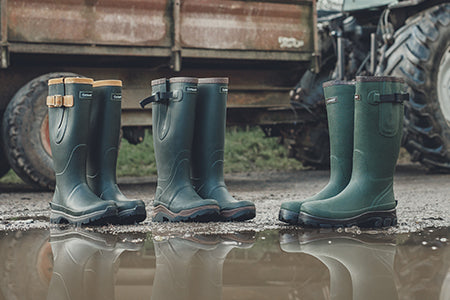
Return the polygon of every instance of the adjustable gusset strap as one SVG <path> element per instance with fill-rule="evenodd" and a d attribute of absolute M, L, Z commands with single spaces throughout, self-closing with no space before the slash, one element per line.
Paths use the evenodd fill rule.
<path fill-rule="evenodd" d="M 169 84 L 169 79 L 164 79 L 166 80 L 162 80 L 161 84 L 158 84 L 159 88 L 162 92 L 156 92 L 155 94 L 148 97 L 140 101 L 140 105 L 143 109 L 147 105 L 153 102 L 161 102 L 170 100 L 173 96 L 173 93 L 169 91 L 168 93 L 167 88 Z"/>
<path fill-rule="evenodd" d="M 404 101 L 408 101 L 409 99 L 409 94 L 407 93 L 401 93 L 403 94 L 397 93 L 393 93 L 395 94 L 380 95 L 379 98 L 379 102 L 382 103 L 401 103 Z"/>
<path fill-rule="evenodd" d="M 49 96 L 46 98 L 46 102 L 47 106 L 52 107 L 73 107 L 74 103 L 74 100 L 73 95 L 64 95 L 66 96 L 59 95 L 55 95 L 53 96 Z"/>
<path fill-rule="evenodd" d="M 155 94 L 144 99 L 140 101 L 140 106 L 143 108 L 147 105 L 153 102 L 161 102 L 169 100 L 174 97 L 173 92 L 156 92 Z"/>

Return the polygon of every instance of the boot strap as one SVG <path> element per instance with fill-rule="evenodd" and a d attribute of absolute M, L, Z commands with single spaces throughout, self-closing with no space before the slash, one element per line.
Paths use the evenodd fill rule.
<path fill-rule="evenodd" d="M 48 107 L 73 107 L 74 103 L 73 95 L 68 95 L 64 96 L 60 95 L 55 95 L 53 96 L 48 96 L 46 99 L 46 103 Z"/>
<path fill-rule="evenodd" d="M 153 102 L 162 102 L 171 100 L 180 101 L 182 98 L 182 90 L 173 90 L 175 91 L 165 92 L 157 92 L 153 95 L 146 98 L 140 101 L 141 108 L 145 108 L 145 106 Z"/>
<path fill-rule="evenodd" d="M 370 92 L 368 96 L 368 103 L 376 105 L 376 104 L 383 103 L 395 103 L 400 104 L 404 102 L 402 101 L 408 101 L 409 99 L 409 94 L 407 93 L 401 93 L 387 94 L 381 95 L 377 92 Z M 361 100 L 361 96 L 355 93 L 354 98 L 357 102 Z"/>
<path fill-rule="evenodd" d="M 407 93 L 403 94 L 395 93 L 394 94 L 382 95 L 379 96 L 379 102 L 382 103 L 401 103 L 404 101 L 408 101 L 409 99 L 409 94 Z"/>

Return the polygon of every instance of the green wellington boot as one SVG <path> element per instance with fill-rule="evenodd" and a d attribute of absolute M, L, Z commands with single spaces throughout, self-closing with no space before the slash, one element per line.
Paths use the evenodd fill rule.
<path fill-rule="evenodd" d="M 107 234 L 103 234 L 78 228 L 70 228 L 66 230 L 54 229 L 52 228 L 50 232 L 50 242 L 53 255 L 53 273 L 48 288 L 47 300 L 62 300 L 100 299 L 96 294 L 96 290 L 101 289 L 105 295 L 110 294 L 111 286 L 98 286 L 95 277 L 99 277 L 99 273 L 106 277 L 108 274 L 99 269 L 99 252 L 113 251 L 115 244 L 115 236 Z M 115 299 L 110 297 L 105 297 L 102 299 Z"/>
<path fill-rule="evenodd" d="M 280 236 L 280 247 L 284 252 L 293 253 L 301 253 L 309 255 L 319 260 L 328 268 L 330 276 L 330 294 L 329 299 L 365 299 L 369 300 L 388 299 L 399 299 L 395 281 L 393 266 L 396 252 L 395 240 L 385 235 L 363 234 L 359 235 L 325 232 L 313 233 L 309 231 L 305 234 L 284 234 Z"/>
<path fill-rule="evenodd" d="M 123 224 L 131 224 L 145 220 L 146 216 L 145 203 L 141 200 L 129 200 L 122 194 L 117 185 L 116 180 L 116 170 L 120 133 L 121 106 L 122 92 L 122 82 L 119 80 L 103 80 L 93 82 L 93 101 L 91 109 L 89 128 L 89 146 L 87 162 L 87 182 L 92 191 L 100 198 L 114 200 L 118 208 L 118 223 Z"/>
<path fill-rule="evenodd" d="M 46 102 L 49 107 L 49 134 L 56 180 L 56 185 L 53 199 L 50 204 L 51 208 L 50 222 L 54 223 L 95 224 L 105 224 L 117 220 L 117 207 L 114 201 L 100 199 L 90 189 L 86 181 L 86 160 L 87 156 L 89 128 L 89 117 L 92 98 L 92 79 L 84 78 L 58 78 L 49 80 L 49 95 Z"/>
<path fill-rule="evenodd" d="M 203 198 L 210 198 L 216 200 L 219 204 L 220 208 L 221 220 L 228 221 L 241 221 L 251 219 L 255 217 L 255 205 L 250 201 L 239 201 L 233 198 L 228 191 L 224 181 L 223 171 L 226 116 L 226 107 L 228 88 L 228 78 L 201 78 L 198 84 L 199 93 L 197 98 L 194 135 L 192 154 L 192 182 L 197 193 Z"/>
<path fill-rule="evenodd" d="M 353 149 L 354 113 L 354 102 L 355 84 L 352 82 L 334 80 L 323 83 L 324 94 L 326 103 L 330 142 L 330 178 L 328 184 L 319 192 L 313 196 L 301 201 L 291 201 L 282 203 L 279 213 L 279 220 L 291 224 L 297 224 L 301 205 L 307 202 L 325 199 L 335 196 L 341 192 L 348 184 L 351 178 Z"/>
<path fill-rule="evenodd" d="M 153 220 L 158 222 L 167 221 L 214 221 L 219 219 L 220 209 L 217 201 L 210 199 L 202 199 L 195 191 L 190 180 L 191 152 L 194 131 L 195 111 L 198 88 L 197 87 L 198 79 L 186 77 L 176 77 L 169 80 L 164 78 L 152 81 L 152 96 L 141 101 L 141 107 L 153 101 L 152 113 L 154 146 L 158 177 L 154 206 Z"/>
<path fill-rule="evenodd" d="M 396 225 L 396 203 L 393 190 L 393 178 L 396 162 L 399 154 L 403 122 L 403 101 L 408 99 L 408 94 L 403 94 L 403 82 L 400 78 L 390 77 L 357 77 L 355 93 L 354 141 L 353 164 L 351 179 L 347 187 L 338 195 L 324 200 L 309 202 L 301 205 L 299 217 L 299 223 L 305 226 L 317 226 L 322 227 L 339 226 L 384 227 Z"/>

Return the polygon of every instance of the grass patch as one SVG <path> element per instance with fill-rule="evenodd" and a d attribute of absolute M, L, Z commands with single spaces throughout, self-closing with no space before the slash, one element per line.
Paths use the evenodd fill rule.
<path fill-rule="evenodd" d="M 23 183 L 22 179 L 16 175 L 16 173 L 11 169 L 10 169 L 7 174 L 0 178 L 0 183 L 12 184 Z"/>
<path fill-rule="evenodd" d="M 287 152 L 285 148 L 277 143 L 277 139 L 273 138 L 265 138 L 264 133 L 257 127 L 238 128 L 234 127 L 227 130 L 226 135 L 224 173 L 277 170 L 295 170 L 302 169 L 302 164 L 294 159 L 287 158 Z M 138 145 L 131 145 L 125 140 L 122 141 L 118 161 L 117 176 L 147 176 L 156 175 L 156 164 L 155 160 L 152 135 L 147 130 L 144 142 Z"/>

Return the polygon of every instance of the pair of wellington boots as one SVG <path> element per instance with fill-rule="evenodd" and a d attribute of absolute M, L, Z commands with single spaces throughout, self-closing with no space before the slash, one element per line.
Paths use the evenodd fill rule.
<path fill-rule="evenodd" d="M 53 273 L 48 287 L 47 300 L 63 300 L 108 299 L 115 299 L 115 295 L 117 278 L 117 273 L 120 263 L 120 256 L 125 252 L 138 252 L 142 247 L 144 243 L 145 235 L 126 235 L 118 236 L 107 234 L 103 234 L 74 227 L 66 230 L 54 229 L 53 227 L 50 231 L 50 241 L 53 257 Z M 135 242 L 138 240 L 142 240 L 142 242 Z"/>
<path fill-rule="evenodd" d="M 164 78 L 151 81 L 152 96 L 140 102 L 143 107 L 152 101 L 153 138 L 158 177 L 154 206 L 153 220 L 159 222 L 167 221 L 176 222 L 184 222 L 195 221 L 199 222 L 218 221 L 241 221 L 255 218 L 255 205 L 249 201 L 238 201 L 231 196 L 224 182 L 223 172 L 226 119 L 226 106 L 228 90 L 228 78 L 205 78 L 177 77 L 169 79 Z"/>
<path fill-rule="evenodd" d="M 235 248 L 243 250 L 252 247 L 254 240 L 252 234 L 240 233 L 241 234 L 209 235 L 194 235 L 190 237 L 171 237 L 163 240 L 159 239 L 153 241 L 155 251 L 156 265 L 151 298 L 153 300 L 164 300 L 168 299 L 175 300 L 199 300 L 222 299 L 223 279 L 223 269 L 226 258 L 229 252 Z"/>
<path fill-rule="evenodd" d="M 351 226 L 368 227 L 384 227 L 396 225 L 396 206 L 397 202 L 394 197 L 393 186 L 393 176 L 400 148 L 403 123 L 403 101 L 408 99 L 408 94 L 403 93 L 403 82 L 401 78 L 381 76 L 365 77 L 356 77 L 356 82 L 336 81 L 330 81 L 323 84 L 326 102 L 330 141 L 330 179 L 325 188 L 315 195 L 302 201 L 293 201 L 282 203 L 279 215 L 279 219 L 290 224 L 296 224 L 308 227 L 347 227 Z"/>
<path fill-rule="evenodd" d="M 398 294 L 394 269 L 394 262 L 396 251 L 395 240 L 386 239 L 385 235 L 380 236 L 364 234 L 358 236 L 341 234 L 337 235 L 328 235 L 324 232 L 300 234 L 302 233 L 284 233 L 280 235 L 280 248 L 286 253 L 302 253 L 317 259 L 327 267 L 330 279 L 329 298 L 333 300 L 362 299 L 368 300 L 389 299 L 399 299 Z M 299 270 L 292 270 L 292 272 L 304 272 L 304 262 Z M 308 256 L 300 256 L 304 259 Z"/>
<path fill-rule="evenodd" d="M 88 78 L 51 78 L 48 83 L 49 87 L 49 95 L 47 99 L 49 118 L 49 133 L 56 183 L 54 195 L 50 204 L 51 208 L 50 223 L 62 223 L 100 225 L 109 223 L 120 224 L 130 224 L 143 221 L 147 216 L 143 200 L 129 200 L 120 191 L 116 183 L 116 169 L 120 130 L 121 102 L 122 96 L 121 92 L 122 84 L 120 80 L 112 80 L 94 81 Z"/>

